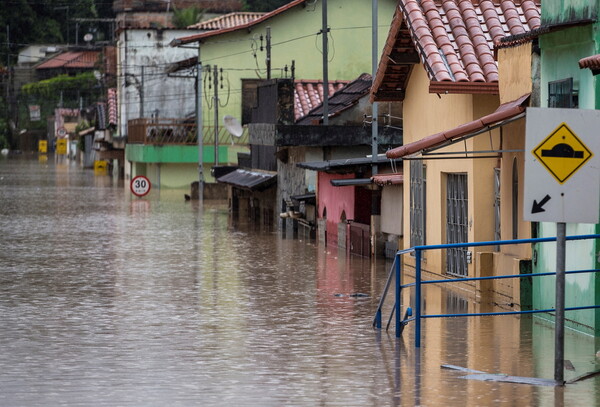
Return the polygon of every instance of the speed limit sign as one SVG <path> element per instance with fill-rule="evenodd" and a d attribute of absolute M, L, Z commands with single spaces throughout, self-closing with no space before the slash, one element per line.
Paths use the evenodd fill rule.
<path fill-rule="evenodd" d="M 67 130 L 63 127 L 61 127 L 57 129 L 56 133 L 59 138 L 62 138 L 66 137 L 67 133 Z"/>
<path fill-rule="evenodd" d="M 148 178 L 144 176 L 135 176 L 131 181 L 130 188 L 132 193 L 138 197 L 142 197 L 148 194 L 151 188 L 151 184 Z"/>

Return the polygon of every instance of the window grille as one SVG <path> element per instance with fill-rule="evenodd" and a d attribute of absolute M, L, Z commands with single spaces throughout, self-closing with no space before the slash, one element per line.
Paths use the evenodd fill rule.
<path fill-rule="evenodd" d="M 426 174 L 425 167 L 422 161 L 418 160 L 410 161 L 410 246 L 425 245 L 425 221 L 426 217 L 425 208 L 425 196 Z"/>
<path fill-rule="evenodd" d="M 468 241 L 468 193 L 467 174 L 463 173 L 453 173 L 447 175 L 447 191 L 446 206 L 447 214 L 446 233 L 447 243 L 464 243 Z M 448 274 L 462 277 L 468 275 L 467 260 L 467 255 L 468 247 L 446 249 L 447 270 Z"/>
<path fill-rule="evenodd" d="M 548 83 L 548 107 L 553 108 L 578 108 L 578 96 L 577 91 L 573 89 L 573 77 L 560 80 L 554 81 Z"/>

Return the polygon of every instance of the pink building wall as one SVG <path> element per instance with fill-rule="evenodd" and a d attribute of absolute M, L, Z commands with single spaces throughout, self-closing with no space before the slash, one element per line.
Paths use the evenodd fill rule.
<path fill-rule="evenodd" d="M 330 174 L 323 172 L 318 172 L 318 187 L 317 191 L 318 207 L 318 216 L 322 219 L 325 209 L 327 220 L 326 224 L 327 234 L 327 245 L 337 245 L 338 224 L 341 220 L 342 215 L 345 211 L 345 219 L 354 219 L 355 193 L 355 186 L 337 187 L 332 186 L 330 182 L 333 179 L 351 179 L 355 178 L 354 174 Z"/>

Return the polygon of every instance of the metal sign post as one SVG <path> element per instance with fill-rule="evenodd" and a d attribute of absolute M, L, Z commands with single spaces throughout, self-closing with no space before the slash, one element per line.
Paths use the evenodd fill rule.
<path fill-rule="evenodd" d="M 554 378 L 557 383 L 564 384 L 564 334 L 565 312 L 565 282 L 566 248 L 566 224 L 560 221 L 557 225 L 557 245 L 556 268 L 556 280 L 555 284 L 556 288 L 555 297 L 555 365 Z"/>
<path fill-rule="evenodd" d="M 597 130 L 600 126 L 600 112 L 596 110 L 544 108 L 528 108 L 527 113 L 526 133 L 524 219 L 533 222 L 555 222 L 557 236 L 556 257 L 555 304 L 555 360 L 554 379 L 560 385 L 564 384 L 564 335 L 565 313 L 566 223 L 598 223 L 600 210 L 600 163 L 599 159 L 600 145 Z"/>

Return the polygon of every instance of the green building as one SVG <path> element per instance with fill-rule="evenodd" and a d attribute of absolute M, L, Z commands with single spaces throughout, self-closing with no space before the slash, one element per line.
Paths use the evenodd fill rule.
<path fill-rule="evenodd" d="M 596 75 L 600 66 L 600 24 L 597 20 L 600 0 L 545 0 L 542 4 L 542 26 L 539 37 L 539 44 L 541 51 L 540 107 L 600 109 L 600 82 Z M 566 275 L 566 308 L 573 307 L 596 305 L 600 304 L 600 275 L 592 273 Z M 600 248 L 598 241 L 587 241 L 567 242 L 566 263 L 566 270 L 584 270 L 600 268 L 599 259 Z M 566 314 L 567 324 L 577 330 L 596 336 L 600 336 L 600 309 L 589 309 L 588 310 L 568 311 Z M 533 304 L 535 309 L 544 309 L 555 308 L 555 278 L 534 278 L 533 285 Z M 556 245 L 545 243 L 533 247 L 533 273 L 554 272 L 556 265 Z M 567 236 L 600 233 L 599 225 L 587 224 L 567 224 Z M 556 225 L 552 223 L 538 223 L 533 225 L 534 234 L 538 237 L 556 236 Z"/>

